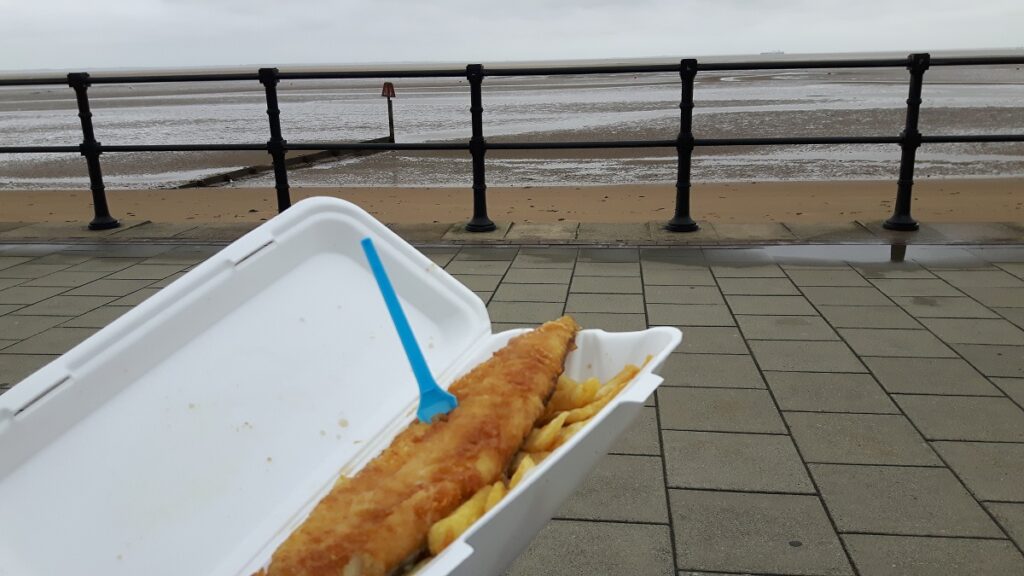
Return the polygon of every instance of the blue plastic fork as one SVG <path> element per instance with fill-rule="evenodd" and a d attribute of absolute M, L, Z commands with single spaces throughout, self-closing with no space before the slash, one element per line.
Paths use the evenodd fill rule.
<path fill-rule="evenodd" d="M 457 406 L 457 398 L 439 387 L 431 373 L 397 296 L 371 238 L 362 239 L 361 244 L 393 322 L 419 387 L 420 399 L 417 415 L 418 420 L 430 424 L 436 416 L 446 414 Z"/>

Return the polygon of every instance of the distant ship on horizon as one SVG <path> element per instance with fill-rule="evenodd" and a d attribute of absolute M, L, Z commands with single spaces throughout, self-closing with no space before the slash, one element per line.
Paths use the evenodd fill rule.
<path fill-rule="evenodd" d="M 780 50 L 773 50 L 775 51 L 770 51 L 760 52 L 760 55 L 784 55 L 785 53 L 784 51 Z"/>

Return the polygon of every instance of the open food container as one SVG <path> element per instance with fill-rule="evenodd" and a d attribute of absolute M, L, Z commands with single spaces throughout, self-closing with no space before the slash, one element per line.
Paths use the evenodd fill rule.
<path fill-rule="evenodd" d="M 0 575 L 9 576 L 84 574 L 147 576 L 191 574 L 247 576 L 266 564 L 274 550 L 305 518 L 340 474 L 353 475 L 415 418 L 418 393 L 412 373 L 358 241 L 373 238 L 431 368 L 444 388 L 522 331 L 492 334 L 485 306 L 472 292 L 357 206 L 337 199 L 315 198 L 304 201 L 252 231 L 0 397 Z M 640 374 L 583 429 L 532 471 L 508 496 L 420 571 L 422 575 L 500 573 L 516 558 L 634 418 L 662 379 L 652 372 L 680 342 L 681 332 L 671 327 L 628 333 L 582 330 L 565 365 L 570 378 L 609 378 L 627 364 L 653 357 Z"/>

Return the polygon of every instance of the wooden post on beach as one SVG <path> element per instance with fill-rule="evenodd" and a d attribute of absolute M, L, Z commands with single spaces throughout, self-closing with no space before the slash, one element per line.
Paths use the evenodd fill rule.
<path fill-rule="evenodd" d="M 495 223 L 489 219 L 487 214 L 484 157 L 486 150 L 486 142 L 483 136 L 482 125 L 482 94 L 483 66 L 479 64 L 472 64 L 467 66 L 467 78 L 470 84 L 471 100 L 471 121 L 472 131 L 469 146 L 472 159 L 473 185 L 473 216 L 464 229 L 470 232 L 488 232 L 496 229 Z"/>
<path fill-rule="evenodd" d="M 911 215 L 912 190 L 916 152 L 922 141 L 922 136 L 918 129 L 918 122 L 920 110 L 923 76 L 930 64 L 930 55 L 926 53 L 919 53 L 908 56 L 907 68 L 910 72 L 910 80 L 905 129 L 900 136 L 900 145 L 902 150 L 897 195 L 893 215 L 882 224 L 884 228 L 897 231 L 915 231 L 919 229 L 918 223 Z"/>
<path fill-rule="evenodd" d="M 394 117 L 393 112 L 392 98 L 396 96 L 393 83 L 389 82 L 384 82 L 382 89 L 382 96 L 387 98 L 388 121 L 389 127 L 389 143 L 395 143 Z"/>
<path fill-rule="evenodd" d="M 287 141 L 283 139 L 280 121 L 280 113 L 276 87 L 279 81 L 278 68 L 261 68 L 258 73 L 260 82 L 265 88 L 267 107 L 271 136 L 267 143 L 267 149 L 272 158 L 275 178 L 275 186 L 277 195 L 278 211 L 282 212 L 291 206 L 290 192 L 287 174 L 286 159 Z"/>
<path fill-rule="evenodd" d="M 676 201 L 674 217 L 664 226 L 666 230 L 674 232 L 691 232 L 699 230 L 699 226 L 692 218 L 690 212 L 691 171 L 694 138 L 692 128 L 693 111 L 694 105 L 693 98 L 695 79 L 698 70 L 697 59 L 683 59 L 680 63 L 680 75 L 682 87 L 681 101 L 679 106 L 681 111 L 680 128 L 676 141 L 677 161 Z"/>
<path fill-rule="evenodd" d="M 83 141 L 80 146 L 80 153 L 86 159 L 94 208 L 94 217 L 87 227 L 91 230 L 102 230 L 115 228 L 121 226 L 119 222 L 111 216 L 107 202 L 100 163 L 101 145 L 96 139 L 92 122 L 92 115 L 89 103 L 87 91 L 91 83 L 88 73 L 69 73 L 67 77 L 69 85 L 75 92 L 83 134 Z"/>

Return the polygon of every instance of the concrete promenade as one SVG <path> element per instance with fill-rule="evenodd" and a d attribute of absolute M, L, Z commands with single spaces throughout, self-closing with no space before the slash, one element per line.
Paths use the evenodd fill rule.
<path fill-rule="evenodd" d="M 938 224 L 901 237 L 872 225 L 850 224 L 813 229 L 789 225 L 707 227 L 701 233 L 672 240 L 694 245 L 658 246 L 665 234 L 650 225 L 576 226 L 561 239 L 551 231 L 514 225 L 486 238 L 453 232 L 451 225 L 395 228 L 487 302 L 495 330 L 532 325 L 570 312 L 584 327 L 623 331 L 668 324 L 683 329 L 684 343 L 661 371 L 666 380 L 637 421 L 510 570 L 510 574 L 665 575 L 703 574 L 844 575 L 1024 574 L 1024 226 L 1017 224 Z M 246 227 L 136 223 L 117 230 L 91 234 L 76 226 L 0 224 L 0 393 L 167 285 L 244 231 Z"/>

